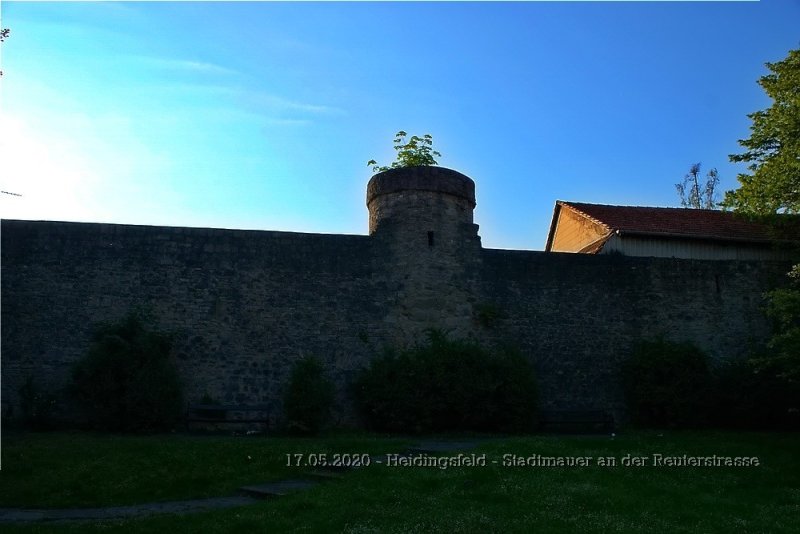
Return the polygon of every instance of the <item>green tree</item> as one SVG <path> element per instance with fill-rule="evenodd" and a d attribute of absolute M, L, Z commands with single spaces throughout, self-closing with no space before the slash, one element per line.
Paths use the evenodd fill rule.
<path fill-rule="evenodd" d="M 719 182 L 718 173 L 716 168 L 711 169 L 706 176 L 705 183 L 701 189 L 701 163 L 692 164 L 689 171 L 685 176 L 683 182 L 676 184 L 675 186 L 681 199 L 681 203 L 683 207 L 699 209 L 714 209 L 718 204 L 716 197 L 716 188 Z"/>
<path fill-rule="evenodd" d="M 433 156 L 441 157 L 440 153 L 432 149 L 432 136 L 426 133 L 423 137 L 412 136 L 407 143 L 405 140 L 407 133 L 401 130 L 396 134 L 394 142 L 394 149 L 398 152 L 396 161 L 389 166 L 378 166 L 376 160 L 371 160 L 366 164 L 373 167 L 374 172 L 382 172 L 393 168 L 417 166 L 428 166 L 438 164 Z"/>
<path fill-rule="evenodd" d="M 758 82 L 773 102 L 769 108 L 747 115 L 752 121 L 750 138 L 738 141 L 746 150 L 741 154 L 730 155 L 730 161 L 749 163 L 748 172 L 739 174 L 740 188 L 726 192 L 722 206 L 736 210 L 756 214 L 772 214 L 777 212 L 800 213 L 800 49 L 792 50 L 784 60 L 774 63 L 765 63 L 770 73 L 760 78 Z"/>
<path fill-rule="evenodd" d="M 790 50 L 786 58 L 776 63 L 765 63 L 770 73 L 760 78 L 758 82 L 773 102 L 769 108 L 747 115 L 752 119 L 751 136 L 738 142 L 746 149 L 744 153 L 729 156 L 731 161 L 749 163 L 749 173 L 739 174 L 740 188 L 726 193 L 722 206 L 747 214 L 769 216 L 777 213 L 800 214 L 800 49 Z M 800 265 L 795 265 L 789 275 L 792 281 L 788 287 L 776 289 L 767 293 L 767 314 L 774 321 L 775 331 L 768 345 L 768 353 L 756 360 L 761 372 L 774 374 L 792 384 L 800 383 Z"/>
<path fill-rule="evenodd" d="M 776 373 L 778 377 L 796 385 L 800 385 L 800 265 L 795 265 L 789 275 L 791 282 L 788 287 L 773 290 L 768 293 L 767 315 L 773 320 L 775 327 L 775 332 L 768 345 L 769 352 L 767 356 L 757 359 L 756 363 L 760 370 Z"/>

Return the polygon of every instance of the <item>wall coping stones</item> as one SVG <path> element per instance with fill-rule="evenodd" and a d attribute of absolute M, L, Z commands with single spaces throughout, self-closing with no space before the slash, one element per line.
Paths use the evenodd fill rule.
<path fill-rule="evenodd" d="M 471 178 L 451 169 L 434 166 L 415 166 L 390 169 L 374 175 L 370 180 L 367 186 L 367 206 L 377 197 L 392 193 L 411 190 L 443 193 L 462 198 L 468 200 L 473 208 L 476 204 L 475 197 L 475 183 Z"/>
<path fill-rule="evenodd" d="M 224 236 L 247 238 L 253 237 L 294 239 L 298 237 L 312 239 L 318 238 L 325 239 L 332 237 L 342 240 L 363 241 L 369 240 L 369 236 L 361 234 L 334 234 L 326 233 L 268 230 L 200 227 L 187 227 L 91 222 L 56 221 L 13 219 L 2 219 L 2 228 L 17 231 L 32 231 L 49 235 L 89 235 L 93 237 L 97 235 L 132 236 L 142 236 L 150 238 L 155 235 L 165 235 L 169 234 L 184 235 L 188 237 L 203 236 L 218 238 Z"/>

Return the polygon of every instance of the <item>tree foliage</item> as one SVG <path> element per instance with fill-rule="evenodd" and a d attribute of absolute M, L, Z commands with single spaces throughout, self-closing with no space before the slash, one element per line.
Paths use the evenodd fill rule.
<path fill-rule="evenodd" d="M 716 168 L 711 169 L 706 176 L 705 183 L 701 188 L 701 163 L 692 164 L 689 171 L 684 177 L 683 182 L 674 185 L 681 199 L 682 206 L 687 208 L 702 209 L 714 209 L 718 204 L 716 197 L 716 188 L 719 182 L 718 173 Z"/>
<path fill-rule="evenodd" d="M 790 50 L 787 57 L 779 62 L 765 64 L 771 73 L 760 78 L 758 82 L 773 102 L 769 108 L 747 115 L 752 119 L 751 136 L 738 142 L 746 149 L 742 154 L 730 155 L 731 162 L 749 162 L 748 173 L 739 174 L 740 188 L 726 193 L 723 206 L 740 212 L 757 215 L 774 215 L 778 213 L 800 214 L 800 49 Z M 764 372 L 772 372 L 789 383 L 797 383 L 800 379 L 800 266 L 796 265 L 789 275 L 792 281 L 788 287 L 776 289 L 767 293 L 767 313 L 775 325 L 775 332 L 768 345 L 768 354 L 755 360 Z"/>
<path fill-rule="evenodd" d="M 748 172 L 739 174 L 740 187 L 725 194 L 723 206 L 744 212 L 759 214 L 769 214 L 779 212 L 800 213 L 800 49 L 792 50 L 784 60 L 774 63 L 765 63 L 770 73 L 760 78 L 758 82 L 773 102 L 769 108 L 747 115 L 752 121 L 750 138 L 738 141 L 745 149 L 744 153 L 730 155 L 730 161 L 749 163 Z"/>
<path fill-rule="evenodd" d="M 792 283 L 787 287 L 773 290 L 768 293 L 767 315 L 772 319 L 775 327 L 775 333 L 768 344 L 769 356 L 758 359 L 756 363 L 775 371 L 779 377 L 793 383 L 800 383 L 800 265 L 795 265 L 789 275 Z"/>
<path fill-rule="evenodd" d="M 382 172 L 394 168 L 417 166 L 428 166 L 438 164 L 434 157 L 441 157 L 440 153 L 432 149 L 432 136 L 426 133 L 423 137 L 413 136 L 406 143 L 405 140 L 407 133 L 401 130 L 396 134 L 394 142 L 394 148 L 397 152 L 397 160 L 389 166 L 378 166 L 376 160 L 371 160 L 366 164 L 373 167 L 374 172 Z"/>

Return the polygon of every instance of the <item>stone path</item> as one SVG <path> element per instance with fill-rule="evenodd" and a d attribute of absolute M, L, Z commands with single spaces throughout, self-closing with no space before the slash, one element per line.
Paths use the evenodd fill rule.
<path fill-rule="evenodd" d="M 317 485 L 316 481 L 299 479 L 295 480 L 286 480 L 270 483 L 241 487 L 240 491 L 253 497 L 262 499 L 283 496 L 298 491 L 304 490 Z"/>
<path fill-rule="evenodd" d="M 137 505 L 96 508 L 62 509 L 40 509 L 0 508 L 0 523 L 52 522 L 92 521 L 135 518 L 158 514 L 187 514 L 210 510 L 237 507 L 253 504 L 269 498 L 275 498 L 316 486 L 320 481 L 307 479 L 289 479 L 280 481 L 243 487 L 238 490 L 242 495 L 235 496 L 141 504 Z M 411 456 L 422 454 L 434 454 L 475 448 L 482 440 L 468 441 L 428 441 L 419 443 L 400 454 Z M 336 479 L 343 478 L 341 472 L 318 469 L 308 474 L 317 479 Z M 373 461 L 385 458 L 385 454 L 371 457 Z"/>
<path fill-rule="evenodd" d="M 142 504 L 138 505 L 97 508 L 65 509 L 22 509 L 4 508 L 0 509 L 0 523 L 17 522 L 50 521 L 71 521 L 117 519 L 140 517 L 147 515 L 164 513 L 183 514 L 207 510 L 227 508 L 256 503 L 258 499 L 246 496 L 234 496 L 214 498 Z"/>

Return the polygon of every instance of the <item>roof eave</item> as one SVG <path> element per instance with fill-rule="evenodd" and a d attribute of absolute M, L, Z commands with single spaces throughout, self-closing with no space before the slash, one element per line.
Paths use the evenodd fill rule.
<path fill-rule="evenodd" d="M 545 249 L 546 252 L 550 252 L 560 211 L 561 206 L 559 201 L 557 200 L 555 204 L 547 239 Z"/>

